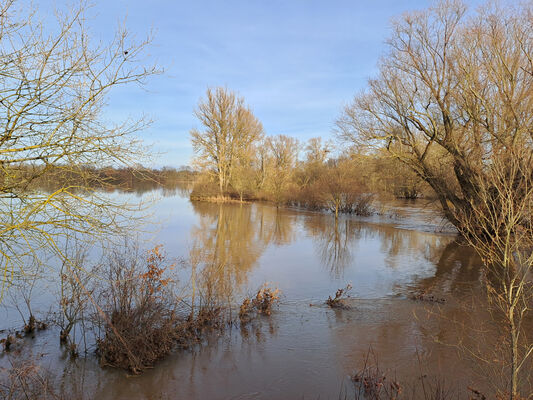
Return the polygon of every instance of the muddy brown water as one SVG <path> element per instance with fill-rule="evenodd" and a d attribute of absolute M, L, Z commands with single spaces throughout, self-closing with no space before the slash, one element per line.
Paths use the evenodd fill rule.
<path fill-rule="evenodd" d="M 222 333 L 212 334 L 204 344 L 187 350 L 179 350 L 140 376 L 131 377 L 121 371 L 100 368 L 92 355 L 71 362 L 59 348 L 56 331 L 50 330 L 29 341 L 34 354 L 43 354 L 43 362 L 57 377 L 57 384 L 75 398 L 84 394 L 86 398 L 111 399 L 336 399 L 350 393 L 351 387 L 348 376 L 361 367 L 370 349 L 382 369 L 407 387 L 424 379 L 429 386 L 435 377 L 466 396 L 467 386 L 489 389 L 491 374 L 454 345 L 461 343 L 490 356 L 494 346 L 489 337 L 479 332 L 489 318 L 484 311 L 483 296 L 480 290 L 480 261 L 470 249 L 455 243 L 455 234 L 431 209 L 419 203 L 398 202 L 384 206 L 381 214 L 366 218 L 342 217 L 336 225 L 331 215 L 259 204 L 221 204 L 190 202 L 184 193 L 166 193 L 154 207 L 154 221 L 160 221 L 152 233 L 143 235 L 148 244 L 161 243 L 171 257 L 189 258 L 193 254 L 222 273 L 225 286 L 235 303 L 267 282 L 281 290 L 281 300 L 271 317 L 259 317 L 242 330 L 237 323 Z M 352 286 L 347 309 L 331 309 L 323 304 L 325 299 L 347 284 Z M 444 299 L 444 303 L 413 301 L 409 296 L 422 291 Z M 4 325 L 14 320 L 12 309 L 5 308 Z"/>

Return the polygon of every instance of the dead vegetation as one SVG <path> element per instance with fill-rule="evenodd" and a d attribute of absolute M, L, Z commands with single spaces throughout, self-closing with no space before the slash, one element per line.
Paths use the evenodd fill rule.
<path fill-rule="evenodd" d="M 257 292 L 254 296 L 245 298 L 239 310 L 239 317 L 241 324 L 245 324 L 251 320 L 255 315 L 263 315 L 270 316 L 271 314 L 273 305 L 279 301 L 280 294 L 280 290 L 269 287 L 268 284 L 264 284 Z"/>
<path fill-rule="evenodd" d="M 8 334 L 5 338 L 1 339 L 0 342 L 4 347 L 4 351 L 7 352 L 11 350 L 12 345 L 16 342 L 16 338 L 14 335 L 10 334 Z"/>
<path fill-rule="evenodd" d="M 0 368 L 0 398 L 7 400 L 62 400 L 66 398 L 58 394 L 50 375 L 38 362 L 39 357 L 33 356 L 22 357 L 18 354 L 8 358 L 8 368 Z"/>
<path fill-rule="evenodd" d="M 409 299 L 410 298 L 412 300 L 426 302 L 443 304 L 446 303 L 446 299 L 442 297 L 439 297 L 433 294 L 429 293 L 425 291 L 421 291 L 410 295 Z"/>
<path fill-rule="evenodd" d="M 21 330 L 10 330 L 4 338 L 0 339 L 0 344 L 2 344 L 4 352 L 8 352 L 12 350 L 14 345 L 21 339 L 22 339 L 26 336 L 35 337 L 35 332 L 45 330 L 48 328 L 48 322 L 38 320 L 32 315 L 24 326 Z"/>
<path fill-rule="evenodd" d="M 77 357 L 79 354 L 79 344 L 76 335 L 76 326 L 81 323 L 82 327 L 86 322 L 89 312 L 90 300 L 95 290 L 96 283 L 94 278 L 98 273 L 98 265 L 91 268 L 88 266 L 87 253 L 87 249 L 76 245 L 72 254 L 62 264 L 59 274 L 60 281 L 59 302 L 60 309 L 55 322 L 60 329 L 59 336 L 60 344 L 66 348 L 72 357 Z M 85 335 L 85 329 L 81 328 L 80 331 L 85 347 L 83 351 L 87 352 L 87 341 Z M 70 248 L 65 249 L 66 254 L 70 253 Z"/>
<path fill-rule="evenodd" d="M 380 368 L 377 355 L 370 348 L 364 359 L 362 367 L 350 376 L 350 380 L 353 385 L 353 398 L 356 400 L 408 400 L 412 399 L 435 400 L 443 400 L 461 398 L 447 385 L 442 380 L 436 379 L 431 379 L 425 374 L 421 372 L 417 379 L 407 383 L 400 382 L 396 377 L 392 377 Z M 469 396 L 469 400 L 481 400 L 485 398 L 478 390 L 471 393 L 478 393 L 478 397 Z"/>
<path fill-rule="evenodd" d="M 150 366 L 170 352 L 179 336 L 184 321 L 177 306 L 178 302 L 169 288 L 172 280 L 169 273 L 174 266 L 167 263 L 160 247 L 155 248 L 148 252 L 144 261 L 137 247 L 130 246 L 124 251 L 113 251 L 107 261 L 108 285 L 99 296 L 103 301 L 98 308 L 97 323 L 101 329 L 97 339 L 97 351 L 101 365 L 126 369 L 133 373 L 138 373 Z"/>
<path fill-rule="evenodd" d="M 167 261 L 164 252 L 160 246 L 150 250 L 144 259 L 136 247 L 127 245 L 125 249 L 112 252 L 107 261 L 108 287 L 99 294 L 97 302 L 99 310 L 95 318 L 98 327 L 97 350 L 101 365 L 124 369 L 134 374 L 140 373 L 177 348 L 185 348 L 201 343 L 211 332 L 224 329 L 231 321 L 231 303 L 222 303 L 211 286 L 213 282 L 204 283 L 203 292 L 198 293 L 198 298 L 189 303 L 186 298 L 178 296 L 176 265 Z M 257 292 L 254 297 L 245 299 L 239 315 L 242 321 L 248 321 L 257 315 L 270 315 L 273 304 L 279 300 L 279 290 L 264 285 Z"/>
<path fill-rule="evenodd" d="M 403 391 L 403 387 L 394 379 L 387 379 L 386 375 L 377 367 L 370 367 L 366 366 L 360 371 L 355 373 L 351 376 L 351 380 L 353 383 L 356 390 L 356 399 L 380 400 L 381 399 L 397 399 Z"/>
<path fill-rule="evenodd" d="M 126 240 L 122 246 L 109 249 L 97 265 L 93 267 L 86 265 L 83 250 L 70 258 L 76 262 L 68 265 L 64 264 L 60 272 L 61 288 L 58 300 L 59 310 L 54 320 L 59 332 L 60 344 L 65 347 L 71 357 L 78 357 L 80 345 L 85 345 L 85 349 L 94 345 L 101 366 L 124 369 L 133 374 L 139 374 L 176 349 L 189 347 L 202 343 L 211 332 L 224 329 L 232 321 L 230 297 L 221 297 L 216 288 L 216 276 L 203 271 L 196 295 L 189 297 L 187 285 L 181 287 L 177 277 L 177 268 L 188 264 L 184 262 L 177 265 L 169 260 L 160 245 L 146 252 L 140 250 L 137 244 Z M 248 321 L 258 315 L 270 315 L 273 305 L 279 300 L 279 290 L 263 285 L 254 296 L 245 300 L 241 309 L 241 321 Z M 32 334 L 37 330 L 46 328 L 48 324 L 38 321 L 31 313 L 22 330 L 6 333 L 6 337 L 0 341 L 6 353 L 19 349 L 18 340 Z M 82 338 L 73 336 L 77 331 Z"/>
<path fill-rule="evenodd" d="M 329 307 L 333 308 L 342 309 L 346 309 L 351 308 L 346 304 L 346 300 L 350 297 L 347 293 L 352 289 L 352 285 L 348 284 L 345 288 L 341 288 L 336 291 L 335 296 L 333 299 L 330 295 L 326 301 L 326 303 Z"/>
<path fill-rule="evenodd" d="M 24 329 L 25 334 L 28 335 L 32 334 L 37 330 L 43 330 L 47 329 L 48 325 L 47 322 L 38 320 L 32 315 L 31 315 L 28 320 L 27 324 L 25 324 Z"/>

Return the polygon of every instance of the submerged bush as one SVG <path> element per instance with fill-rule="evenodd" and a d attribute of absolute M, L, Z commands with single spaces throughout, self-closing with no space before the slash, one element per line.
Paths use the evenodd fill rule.
<path fill-rule="evenodd" d="M 441 379 L 428 377 L 428 375 L 422 373 L 410 382 L 400 382 L 396 377 L 392 376 L 381 369 L 378 362 L 378 358 L 371 348 L 369 349 L 364 359 L 362 367 L 350 376 L 350 380 L 353 386 L 353 400 L 412 400 L 416 399 L 429 400 L 437 400 L 458 399 L 464 397 L 459 397 L 455 391 Z M 467 397 L 471 400 L 486 400 L 485 396 L 475 389 L 467 388 L 473 394 Z"/>
<path fill-rule="evenodd" d="M 338 289 L 335 294 L 335 296 L 333 299 L 330 295 L 326 301 L 327 305 L 332 308 L 347 308 L 347 304 L 346 306 L 345 301 L 348 297 L 348 293 L 352 288 L 351 284 L 349 284 L 344 288 Z"/>
<path fill-rule="evenodd" d="M 264 284 L 257 292 L 254 297 L 248 297 L 244 299 L 239 311 L 239 317 L 242 323 L 248 322 L 252 317 L 255 314 L 271 315 L 273 305 L 279 301 L 280 291 L 278 288 L 274 289 L 269 287 L 268 284 Z"/>
<path fill-rule="evenodd" d="M 160 246 L 150 250 L 144 259 L 136 248 L 127 245 L 123 251 L 113 251 L 107 260 L 108 286 L 100 293 L 99 312 L 96 317 L 97 323 L 100 328 L 97 340 L 97 351 L 101 365 L 125 369 L 133 373 L 139 373 L 170 353 L 175 347 L 187 347 L 200 341 L 209 330 L 223 328 L 227 322 L 227 307 L 223 307 L 211 298 L 203 298 L 200 304 L 193 308 L 182 298 L 176 296 L 177 280 L 174 275 L 175 265 L 168 262 Z"/>
<path fill-rule="evenodd" d="M 220 197 L 220 192 L 218 186 L 213 182 L 209 181 L 204 178 L 197 180 L 194 185 L 189 197 L 193 200 L 200 200 L 212 198 L 216 198 Z"/>
<path fill-rule="evenodd" d="M 350 203 L 349 211 L 346 212 L 352 213 L 359 216 L 369 216 L 373 214 L 374 210 L 372 207 L 372 203 L 374 199 L 374 194 L 359 194 L 350 199 Z"/>
<path fill-rule="evenodd" d="M 156 247 L 148 252 L 144 265 L 140 265 L 138 249 L 127 249 L 122 253 L 115 251 L 109 256 L 107 266 L 108 270 L 109 286 L 102 292 L 105 302 L 102 306 L 98 318 L 103 328 L 101 335 L 96 341 L 101 364 L 127 369 L 134 373 L 142 371 L 170 352 L 179 334 L 179 328 L 183 323 L 173 294 L 169 288 L 172 279 L 168 276 L 173 266 L 167 263 L 160 247 Z M 133 250 L 130 254 L 125 251 Z"/>

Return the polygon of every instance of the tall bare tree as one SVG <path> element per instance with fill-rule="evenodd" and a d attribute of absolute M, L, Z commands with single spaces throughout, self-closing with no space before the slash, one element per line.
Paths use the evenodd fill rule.
<path fill-rule="evenodd" d="M 478 182 L 476 195 L 481 201 L 472 205 L 472 213 L 461 216 L 461 225 L 467 233 L 466 237 L 469 243 L 478 251 L 485 265 L 485 279 L 491 305 L 496 314 L 496 319 L 504 321 L 504 339 L 500 348 L 495 349 L 500 353 L 496 360 L 490 359 L 487 363 L 492 364 L 501 359 L 499 368 L 503 373 L 503 393 L 509 393 L 511 399 L 515 398 L 519 399 L 533 389 L 530 375 L 533 368 L 533 337 L 528 323 L 533 305 L 533 180 L 527 148 L 520 148 L 517 154 L 510 153 L 494 161 L 487 169 L 488 181 Z"/>
<path fill-rule="evenodd" d="M 479 185 L 490 187 L 489 166 L 509 154 L 518 154 L 517 149 L 525 149 L 520 152 L 528 164 L 525 174 L 531 174 L 533 145 L 533 3 L 529 1 L 516 6 L 502 7 L 486 5 L 470 17 L 466 15 L 466 6 L 461 1 L 443 0 L 427 10 L 407 14 L 393 22 L 393 33 L 388 43 L 388 51 L 379 63 L 379 76 L 369 81 L 367 92 L 356 96 L 337 121 L 338 133 L 341 138 L 360 145 L 387 149 L 428 183 L 437 195 L 446 217 L 461 230 L 462 216 L 472 214 L 474 206 L 482 202 Z M 515 176 L 519 181 L 525 177 Z"/>
<path fill-rule="evenodd" d="M 197 156 L 197 163 L 212 173 L 218 182 L 220 194 L 223 197 L 231 183 L 232 176 L 238 159 L 248 155 L 252 146 L 261 139 L 263 132 L 262 124 L 253 114 L 250 108 L 245 105 L 243 97 L 238 97 L 235 93 L 225 88 L 219 87 L 214 89 L 208 88 L 205 99 L 200 101 L 194 113 L 204 127 L 203 132 L 193 128 L 190 132 L 193 148 Z"/>
<path fill-rule="evenodd" d="M 301 186 L 305 186 L 311 184 L 317 180 L 322 173 L 329 156 L 333 150 L 333 146 L 331 142 L 327 141 L 323 143 L 321 137 L 315 137 L 308 140 L 304 148 L 305 152 L 305 161 L 303 164 L 297 180 Z"/>
<path fill-rule="evenodd" d="M 296 139 L 285 135 L 278 135 L 266 138 L 265 145 L 267 146 L 269 156 L 267 177 L 267 185 L 268 189 L 272 194 L 277 205 L 281 204 L 284 196 L 285 196 L 296 166 L 298 159 L 299 144 Z"/>
<path fill-rule="evenodd" d="M 19 272 L 23 273 L 27 257 L 40 257 L 46 251 L 65 259 L 59 242 L 71 232 L 90 235 L 107 233 L 117 228 L 117 213 L 124 210 L 121 205 L 91 189 L 87 183 L 100 179 L 92 171 L 104 165 L 121 165 L 137 162 L 142 152 L 139 143 L 132 134 L 146 126 L 146 120 L 132 120 L 113 125 L 107 124 L 102 114 L 109 92 L 115 87 L 130 83 L 143 83 L 148 76 L 159 71 L 153 66 L 146 67 L 140 62 L 149 40 L 139 43 L 132 41 L 124 29 L 119 29 L 110 44 L 93 44 L 87 32 L 86 11 L 84 3 L 66 13 L 58 14 L 55 25 L 44 25 L 26 2 L 9 0 L 0 5 L 0 232 L 0 259 L 2 280 L 4 284 Z M 59 179 L 50 193 L 40 190 L 33 185 L 40 178 L 46 177 L 52 170 L 57 178 L 73 173 L 79 177 L 76 184 Z"/>

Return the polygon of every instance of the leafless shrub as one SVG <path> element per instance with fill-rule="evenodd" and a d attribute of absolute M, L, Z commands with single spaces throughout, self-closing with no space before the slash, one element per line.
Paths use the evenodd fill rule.
<path fill-rule="evenodd" d="M 182 324 L 178 326 L 178 334 L 175 340 L 180 347 L 185 348 L 198 343 L 204 340 L 205 335 L 214 331 L 221 330 L 226 327 L 228 320 L 227 309 L 221 306 L 200 305 L 196 314 L 190 314 L 188 318 Z"/>
<path fill-rule="evenodd" d="M 0 343 L 3 344 L 5 353 L 6 352 L 8 352 L 11 350 L 12 346 L 16 341 L 16 336 L 12 334 L 8 334 L 6 337 L 0 340 Z"/>
<path fill-rule="evenodd" d="M 210 330 L 223 328 L 227 321 L 227 307 L 223 307 L 208 293 L 199 293 L 198 305 L 187 304 L 185 300 L 177 296 L 177 280 L 173 274 L 176 266 L 168 262 L 161 246 L 154 247 L 144 258 L 138 247 L 127 244 L 124 249 L 111 252 L 107 259 L 108 286 L 99 294 L 98 309 L 96 320 L 99 331 L 97 339 L 97 350 L 101 365 L 125 369 L 135 374 L 140 373 L 168 354 L 177 347 L 186 347 L 201 341 Z"/>
<path fill-rule="evenodd" d="M 190 194 L 190 198 L 193 200 L 198 200 L 215 199 L 221 197 L 218 185 L 210 179 L 210 176 L 203 174 L 205 175 L 200 175 L 199 179 L 196 181 Z"/>
<path fill-rule="evenodd" d="M 59 337 L 60 339 L 60 344 L 65 346 L 73 357 L 77 357 L 79 344 L 75 336 L 79 324 L 81 335 L 87 352 L 87 342 L 86 335 L 88 328 L 89 307 L 95 289 L 94 279 L 97 275 L 99 265 L 89 268 L 87 264 L 87 249 L 80 247 L 77 242 L 73 253 L 63 262 L 59 273 L 60 277 L 60 287 L 59 300 L 60 310 L 56 322 L 60 329 Z M 69 249 L 64 252 L 67 253 Z"/>
<path fill-rule="evenodd" d="M 332 308 L 347 308 L 349 307 L 345 304 L 345 300 L 350 296 L 348 296 L 348 292 L 352 289 L 352 285 L 348 284 L 345 288 L 338 289 L 335 294 L 335 296 L 333 299 L 330 295 L 326 301 L 327 305 Z"/>
<path fill-rule="evenodd" d="M 169 289 L 172 279 L 168 276 L 173 266 L 168 264 L 160 247 L 150 250 L 143 261 L 138 248 L 127 244 L 123 252 L 114 250 L 107 259 L 107 266 L 109 286 L 101 293 L 105 303 L 101 304 L 98 320 L 103 329 L 97 340 L 98 353 L 101 364 L 126 369 L 134 373 L 139 373 L 170 352 L 179 334 L 183 319 L 179 317 L 178 303 Z"/>
<path fill-rule="evenodd" d="M 254 314 L 271 315 L 273 305 L 279 301 L 280 291 L 278 288 L 274 289 L 269 287 L 268 284 L 264 284 L 257 292 L 254 297 L 248 297 L 244 299 L 239 311 L 239 317 L 242 323 L 249 322 Z"/>
<path fill-rule="evenodd" d="M 374 195 L 366 193 L 367 194 L 355 194 L 349 197 L 346 202 L 349 208 L 347 212 L 352 213 L 359 216 L 368 216 L 373 215 L 374 211 L 372 207 L 372 203 L 374 199 Z"/>
<path fill-rule="evenodd" d="M 385 374 L 376 367 L 365 367 L 363 370 L 358 372 L 351 376 L 351 379 L 357 389 L 356 399 L 364 398 L 370 400 L 391 399 L 397 399 L 402 392 L 403 388 L 396 380 L 387 380 Z M 361 391 L 364 395 L 360 395 Z"/>
<path fill-rule="evenodd" d="M 48 324 L 45 320 L 41 320 L 36 318 L 33 306 L 35 294 L 34 292 L 38 281 L 42 276 L 42 265 L 39 259 L 33 258 L 27 260 L 28 263 L 26 276 L 17 280 L 11 287 L 9 291 L 9 297 L 13 306 L 19 314 L 23 323 L 23 327 L 19 334 L 30 336 L 34 335 L 35 331 L 39 330 L 43 330 L 47 328 Z"/>

